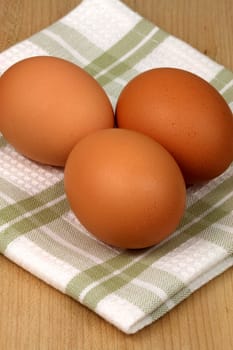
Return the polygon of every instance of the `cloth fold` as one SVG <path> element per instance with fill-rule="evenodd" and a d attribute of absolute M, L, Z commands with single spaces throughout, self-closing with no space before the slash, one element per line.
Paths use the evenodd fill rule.
<path fill-rule="evenodd" d="M 19 265 L 47 283 L 77 300 L 126 333 L 134 333 L 151 323 L 166 313 L 204 284 L 233 265 L 233 166 L 220 176 L 204 185 L 189 187 L 187 197 L 187 208 L 183 219 L 177 230 L 163 242 L 157 246 L 137 251 L 131 251 L 116 249 L 99 241 L 83 228 L 70 210 L 63 188 L 63 171 L 53 167 L 38 165 L 19 154 L 0 136 L 0 252 Z M 49 27 L 8 49 L 0 54 L 0 74 L 16 62 L 24 58 L 39 55 L 51 55 L 64 58 L 82 67 L 93 76 L 104 88 L 114 107 L 120 92 L 127 82 L 141 72 L 154 67 L 176 67 L 188 70 L 202 77 L 212 84 L 223 96 L 233 110 L 233 73 L 184 42 L 146 20 L 118 0 L 84 0 L 75 9 Z"/>

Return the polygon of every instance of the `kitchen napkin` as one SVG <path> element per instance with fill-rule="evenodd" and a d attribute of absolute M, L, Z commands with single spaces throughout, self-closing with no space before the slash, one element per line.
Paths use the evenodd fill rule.
<path fill-rule="evenodd" d="M 72 297 L 126 333 L 134 333 L 151 323 L 169 311 L 201 286 L 231 266 L 233 261 L 233 165 L 222 175 L 202 186 L 194 186 L 188 189 L 186 213 L 178 229 L 167 239 L 159 245 L 147 249 L 132 251 L 116 249 L 99 241 L 84 229 L 71 211 L 64 193 L 63 182 L 63 170 L 53 167 L 40 165 L 25 158 L 14 150 L 1 135 L 0 142 L 0 252 L 25 269 L 62 292 Z M 79 65 L 96 78 L 106 91 L 114 107 L 121 90 L 128 81 L 141 72 L 151 68 L 167 66 L 183 68 L 199 75 L 211 83 L 224 97 L 233 109 L 233 73 L 195 49 L 146 20 L 118 0 L 84 0 L 81 4 L 64 17 L 47 28 L 1 53 L 0 58 L 0 69 L 1 73 L 14 63 L 27 57 L 41 55 L 51 55 L 64 58 Z"/>

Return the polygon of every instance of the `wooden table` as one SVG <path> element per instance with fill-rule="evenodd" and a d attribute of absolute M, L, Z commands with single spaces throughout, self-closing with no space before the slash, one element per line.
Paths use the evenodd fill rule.
<path fill-rule="evenodd" d="M 0 255 L 0 350 L 45 350 L 49 349 L 60 350 L 112 349 L 143 350 L 149 349 L 168 350 L 177 349 L 194 350 L 205 349 L 216 350 L 221 349 L 228 350 L 233 349 L 233 269 L 229 270 L 197 291 L 189 298 L 159 320 L 138 333 L 130 336 L 124 334 L 78 303 L 47 285 L 6 259 Z M 233 4 L 232 0 L 124 0 L 125 3 L 167 31 L 185 40 L 204 53 L 233 70 Z M 80 0 L 0 0 L 0 51 L 38 31 L 64 15 L 78 4 Z"/>

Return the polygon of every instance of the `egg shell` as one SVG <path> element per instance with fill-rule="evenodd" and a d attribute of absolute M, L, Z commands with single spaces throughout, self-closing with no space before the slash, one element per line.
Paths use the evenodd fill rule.
<path fill-rule="evenodd" d="M 219 175 L 226 170 L 233 160 L 233 119 L 231 110 L 224 99 L 215 88 L 198 76 L 184 70 L 173 68 L 157 68 L 143 72 L 130 81 L 124 88 L 119 97 L 116 108 L 117 125 L 122 128 L 137 130 L 150 136 L 163 145 L 174 157 L 178 163 L 188 184 L 199 183 L 209 180 Z"/>
<path fill-rule="evenodd" d="M 91 132 L 99 129 L 113 127 L 114 121 L 113 110 L 110 101 L 103 89 L 94 78 L 81 68 L 70 62 L 60 58 L 45 56 L 38 56 L 25 59 L 11 66 L 0 78 L 0 130 L 8 142 L 12 144 L 16 150 L 35 161 L 46 164 L 64 166 L 67 157 L 73 147 L 79 139 Z"/>
<path fill-rule="evenodd" d="M 184 212 L 186 192 L 184 180 L 178 166 L 172 156 L 160 145 L 151 138 L 140 133 L 128 130 L 118 129 L 108 129 L 95 132 L 82 139 L 74 148 L 68 158 L 65 168 L 64 182 L 66 194 L 72 210 L 84 227 L 99 239 L 111 245 L 122 248 L 144 248 L 158 243 L 172 233 L 176 228 Z"/>

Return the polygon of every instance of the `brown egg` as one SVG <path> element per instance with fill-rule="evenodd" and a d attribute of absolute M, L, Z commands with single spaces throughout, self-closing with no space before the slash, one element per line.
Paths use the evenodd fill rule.
<path fill-rule="evenodd" d="M 173 232 L 179 223 L 184 211 L 186 192 L 184 180 L 177 164 L 170 154 L 159 144 L 149 137 L 134 131 L 119 129 L 109 129 L 95 132 L 82 139 L 74 148 L 68 158 L 65 168 L 65 190 L 72 210 L 83 225 L 94 235 L 101 240 L 113 246 L 124 248 L 142 248 L 154 245 L 162 240 Z"/>
<path fill-rule="evenodd" d="M 160 68 L 147 71 L 139 75 L 128 83 L 120 95 L 116 109 L 116 119 L 119 127 L 136 130 L 151 136 L 165 147 L 174 157 L 178 163 L 188 184 L 196 183 L 208 180 L 217 176 L 224 172 L 233 160 L 233 123 L 232 112 L 223 98 L 211 85 L 196 75 L 183 70 L 171 68 Z"/>
<path fill-rule="evenodd" d="M 8 142 L 24 155 L 36 161 L 47 164 L 59 166 L 64 166 L 68 154 L 79 139 L 91 132 L 99 129 L 113 127 L 114 121 L 112 106 L 105 92 L 95 79 L 78 66 L 74 64 L 59 58 L 43 56 L 38 56 L 21 61 L 10 67 L 0 78 L 0 130 Z"/>

